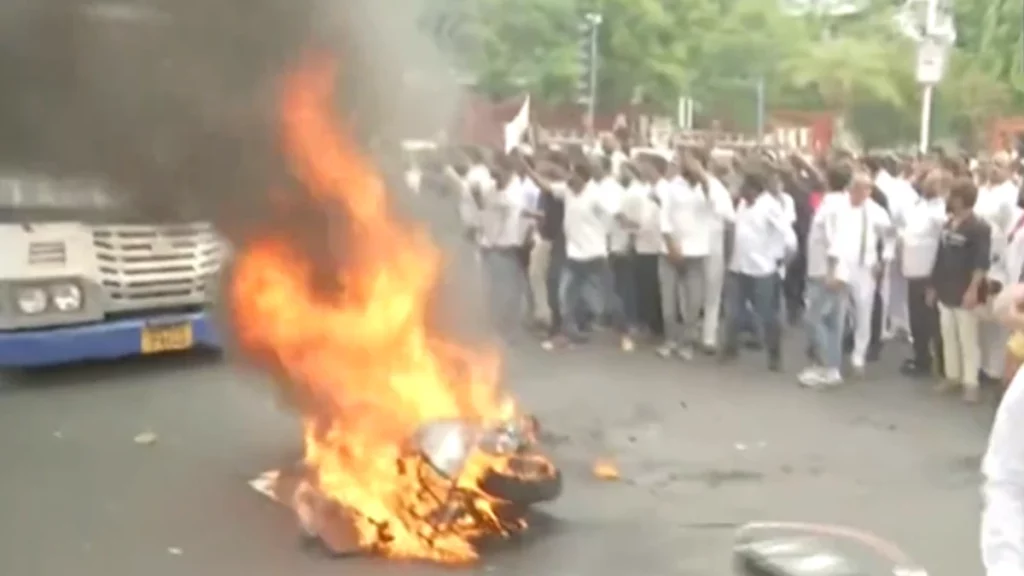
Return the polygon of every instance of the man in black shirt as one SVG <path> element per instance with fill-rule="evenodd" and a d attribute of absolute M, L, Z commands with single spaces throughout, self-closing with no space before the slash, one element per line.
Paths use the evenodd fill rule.
<path fill-rule="evenodd" d="M 978 346 L 978 321 L 975 308 L 984 303 L 986 297 L 985 280 L 990 260 L 991 231 L 987 224 L 972 212 L 978 191 L 969 178 L 960 178 L 951 187 L 947 201 L 948 221 L 943 230 L 927 296 L 929 305 L 938 305 L 943 346 L 945 381 L 938 386 L 938 390 L 943 391 L 962 389 L 964 400 L 972 403 L 978 400 L 980 360 Z"/>
<path fill-rule="evenodd" d="M 558 183 L 564 183 L 568 178 L 567 173 L 558 162 L 564 160 L 559 157 L 552 157 L 535 171 L 529 168 L 528 173 L 540 190 L 538 204 L 537 241 L 532 251 L 529 273 L 530 281 L 535 300 L 535 320 L 551 333 L 558 333 L 561 323 L 560 286 L 563 266 L 565 261 L 564 210 L 564 199 L 556 189 Z"/>

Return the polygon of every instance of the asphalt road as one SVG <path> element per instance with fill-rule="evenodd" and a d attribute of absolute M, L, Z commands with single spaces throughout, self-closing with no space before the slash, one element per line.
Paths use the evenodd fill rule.
<path fill-rule="evenodd" d="M 937 575 L 977 575 L 978 463 L 992 409 L 933 396 L 925 384 L 894 377 L 900 354 L 891 351 L 872 379 L 827 394 L 800 390 L 786 377 L 765 372 L 763 356 L 749 354 L 736 366 L 723 367 L 706 358 L 691 365 L 658 360 L 645 352 L 627 356 L 606 348 L 548 354 L 532 347 L 510 355 L 510 381 L 526 405 L 540 417 L 567 477 L 565 497 L 547 509 L 553 519 L 539 524 L 531 541 L 491 554 L 474 571 L 499 575 L 727 574 L 730 570 L 731 524 L 760 519 L 819 521 L 864 527 L 898 543 Z M 271 576 L 357 573 L 366 576 L 435 574 L 441 569 L 369 560 L 327 560 L 299 547 L 290 516 L 248 489 L 246 479 L 293 456 L 299 444 L 293 420 L 279 412 L 262 378 L 215 359 L 187 356 L 6 377 L 0 390 L 0 527 L 0 574 L 7 576 Z M 590 475 L 591 462 L 602 456 L 616 459 L 625 478 L 619 483 L 602 482 Z M 154 444 L 140 445 L 132 439 L 145 431 L 157 435 Z"/>

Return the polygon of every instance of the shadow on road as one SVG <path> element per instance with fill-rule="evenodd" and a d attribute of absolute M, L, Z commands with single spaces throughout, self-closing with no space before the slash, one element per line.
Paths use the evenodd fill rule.
<path fill-rule="evenodd" d="M 85 362 L 49 367 L 29 369 L 7 369 L 0 372 L 0 393 L 9 393 L 23 390 L 83 385 L 101 382 L 105 385 L 117 383 L 128 383 L 163 375 L 178 374 L 184 371 L 199 370 L 225 361 L 222 351 L 203 349 L 179 353 L 133 357 L 112 361 Z"/>

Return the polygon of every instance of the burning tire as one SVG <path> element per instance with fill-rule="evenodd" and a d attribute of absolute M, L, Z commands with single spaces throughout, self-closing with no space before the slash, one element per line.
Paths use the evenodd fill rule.
<path fill-rule="evenodd" d="M 527 507 L 537 504 L 554 500 L 560 496 L 562 491 L 562 474 L 557 468 L 551 467 L 550 471 L 536 470 L 537 473 L 519 474 L 509 474 L 496 470 L 490 471 L 481 482 L 481 489 L 489 495 L 519 507 Z M 533 460 L 525 458 L 524 462 L 532 464 Z"/>

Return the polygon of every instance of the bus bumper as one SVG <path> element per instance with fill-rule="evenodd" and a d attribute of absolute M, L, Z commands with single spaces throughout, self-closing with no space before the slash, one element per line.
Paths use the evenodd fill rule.
<path fill-rule="evenodd" d="M 92 360 L 110 360 L 134 356 L 195 348 L 219 348 L 221 344 L 210 316 L 205 312 L 166 315 L 118 320 L 88 325 L 0 333 L 0 368 L 26 368 L 50 366 Z M 163 346 L 151 335 L 162 330 L 174 330 L 178 337 Z"/>

